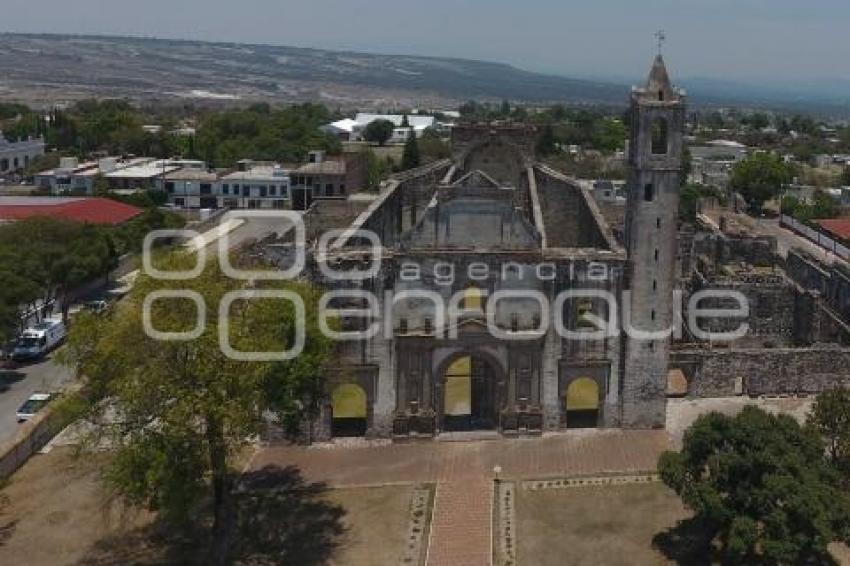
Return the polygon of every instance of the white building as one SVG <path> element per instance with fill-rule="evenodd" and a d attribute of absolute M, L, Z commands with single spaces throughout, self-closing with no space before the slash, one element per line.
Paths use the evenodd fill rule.
<path fill-rule="evenodd" d="M 30 139 L 13 142 L 6 139 L 0 131 L 0 175 L 18 172 L 22 170 L 29 165 L 30 161 L 44 154 L 45 147 L 45 143 L 42 138 Z"/>
<path fill-rule="evenodd" d="M 289 172 L 279 165 L 255 164 L 249 161 L 244 161 L 239 163 L 239 170 L 221 177 L 218 182 L 217 189 L 218 207 L 260 209 L 286 209 L 291 208 L 291 183 Z"/>
<path fill-rule="evenodd" d="M 421 137 L 426 129 L 439 127 L 436 118 L 432 116 L 415 115 L 358 113 L 354 119 L 344 119 L 321 127 L 322 131 L 338 137 L 344 141 L 362 141 L 365 128 L 373 121 L 384 120 L 391 122 L 396 126 L 389 143 L 404 143 L 407 139 L 412 128 L 417 137 Z M 406 116 L 409 127 L 402 127 Z"/>
<path fill-rule="evenodd" d="M 158 187 L 167 193 L 169 204 L 182 208 L 216 208 L 220 206 L 217 192 L 219 179 L 219 174 L 205 169 L 187 168 L 180 168 L 166 174 L 163 181 L 159 180 Z"/>
<path fill-rule="evenodd" d="M 168 172 L 157 185 L 168 194 L 168 203 L 176 207 L 209 209 L 226 207 L 233 209 L 290 209 L 290 180 L 288 172 L 277 164 L 257 164 L 249 160 L 239 161 L 238 171 L 209 171 L 203 168 L 181 168 Z"/>

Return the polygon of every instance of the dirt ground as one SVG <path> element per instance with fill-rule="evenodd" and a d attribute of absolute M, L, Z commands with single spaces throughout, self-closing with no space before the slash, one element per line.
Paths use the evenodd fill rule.
<path fill-rule="evenodd" d="M 56 448 L 47 454 L 37 455 L 12 477 L 2 493 L 7 503 L 0 505 L 0 564 L 24 564 L 30 566 L 74 564 L 157 563 L 203 563 L 195 542 L 177 548 L 170 536 L 157 527 L 153 513 L 126 510 L 118 503 L 110 502 L 99 480 L 98 466 L 104 459 L 93 457 L 75 458 L 70 448 Z M 409 508 L 414 489 L 413 485 L 333 490 L 304 480 L 295 469 L 252 472 L 248 479 L 258 488 L 250 493 L 264 496 L 246 496 L 240 509 L 239 540 L 236 546 L 237 562 L 263 561 L 275 555 L 285 557 L 283 563 L 361 565 L 398 564 L 405 547 Z M 4 531 L 9 537 L 2 543 Z"/>
<path fill-rule="evenodd" d="M 0 564 L 26 564 L 31 566 L 67 564 L 75 564 L 82 560 L 97 541 L 110 536 L 118 536 L 149 524 L 152 518 L 149 514 L 123 511 L 121 505 L 110 503 L 100 484 L 97 469 L 99 458 L 74 458 L 71 448 L 55 449 L 47 454 L 35 456 L 10 479 L 3 492 L 8 502 L 0 512 L 0 524 L 11 524 L 9 540 L 0 547 Z"/>

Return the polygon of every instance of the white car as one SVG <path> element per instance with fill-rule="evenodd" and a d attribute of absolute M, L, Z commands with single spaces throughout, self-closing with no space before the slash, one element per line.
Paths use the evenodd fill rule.
<path fill-rule="evenodd" d="M 31 419 L 53 399 L 54 395 L 50 393 L 45 393 L 35 392 L 27 400 L 17 411 L 16 415 L 19 422 L 27 421 Z"/>

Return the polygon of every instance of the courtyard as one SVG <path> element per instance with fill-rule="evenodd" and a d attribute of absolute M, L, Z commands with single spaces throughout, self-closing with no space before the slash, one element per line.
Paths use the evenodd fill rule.
<path fill-rule="evenodd" d="M 671 401 L 668 413 L 668 431 L 579 430 L 537 438 L 477 440 L 466 435 L 447 435 L 436 441 L 397 443 L 347 440 L 305 448 L 276 444 L 259 447 L 246 459 L 233 552 L 234 563 L 479 565 L 484 564 L 644 564 L 695 563 L 682 539 L 689 515 L 673 492 L 660 483 L 654 471 L 659 454 L 677 444 L 698 413 L 716 409 L 734 413 L 746 404 L 746 400 Z M 195 531 L 177 534 L 166 529 L 151 512 L 123 507 L 101 484 L 98 467 L 109 455 L 77 457 L 72 434 L 65 434 L 33 458 L 4 485 L 0 507 L 0 563 L 44 564 L 201 563 L 202 549 L 209 545 L 208 514 L 198 509 Z M 768 409 L 804 416 L 810 402 L 805 399 L 748 400 Z M 834 548 L 838 560 L 847 560 L 846 548 Z"/>

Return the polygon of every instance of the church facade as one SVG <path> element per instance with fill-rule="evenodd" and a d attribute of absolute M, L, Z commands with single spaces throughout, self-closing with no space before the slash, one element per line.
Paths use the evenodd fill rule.
<path fill-rule="evenodd" d="M 342 316 L 342 330 L 361 333 L 358 338 L 339 342 L 338 360 L 328 378 L 327 401 L 310 429 L 313 440 L 356 435 L 399 438 L 426 437 L 452 431 L 491 430 L 514 436 L 579 427 L 655 428 L 664 426 L 669 338 L 635 338 L 622 331 L 621 323 L 610 329 L 597 321 L 626 320 L 634 327 L 651 333 L 668 328 L 673 319 L 679 178 L 685 111 L 683 94 L 673 87 L 659 55 L 645 87 L 632 91 L 631 177 L 629 184 L 625 245 L 620 244 L 605 221 L 587 187 L 535 159 L 536 132 L 526 126 L 462 125 L 453 132 L 452 157 L 396 177 L 367 209 L 341 228 L 332 244 L 311 253 L 311 277 L 323 288 L 337 292 L 330 307 L 375 312 L 375 325 L 358 316 Z M 319 264 L 343 272 L 360 270 L 362 277 L 331 277 Z"/>

